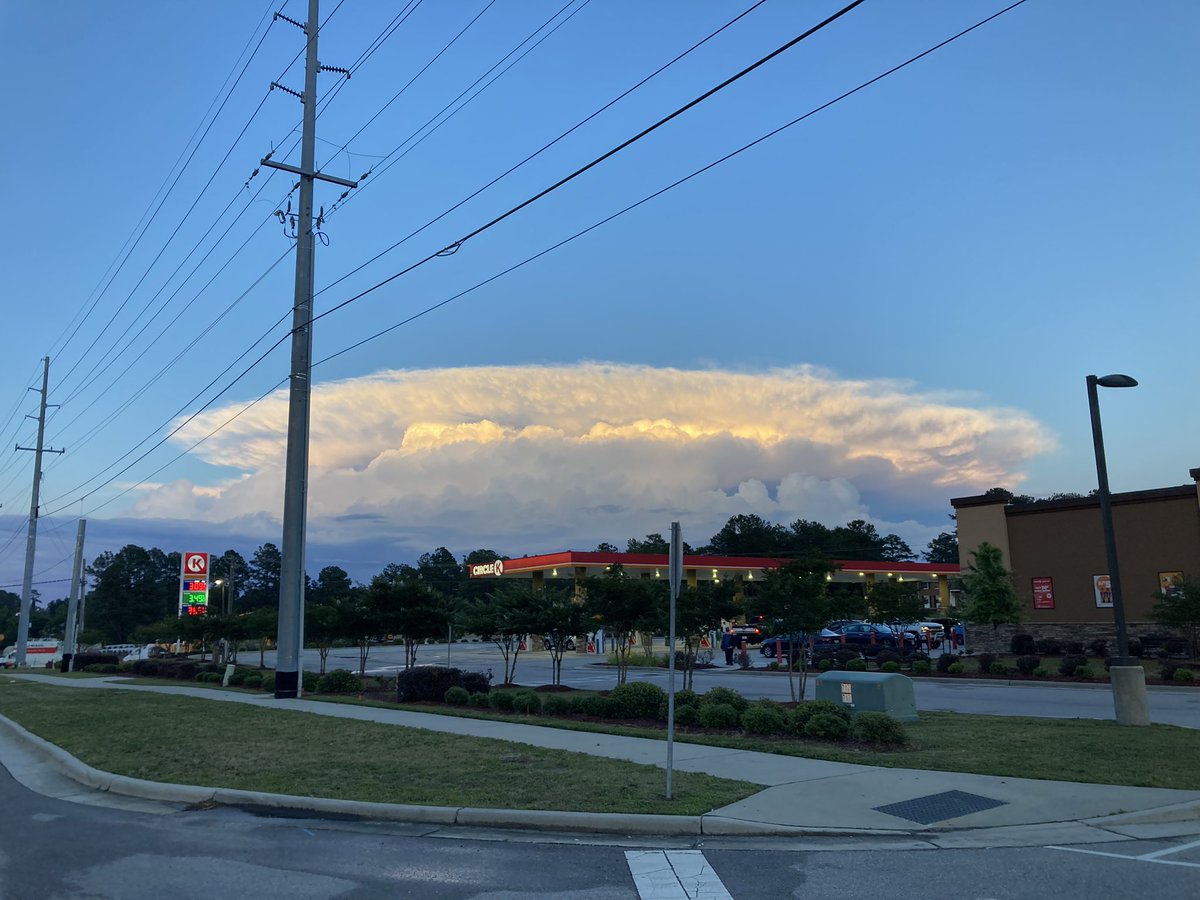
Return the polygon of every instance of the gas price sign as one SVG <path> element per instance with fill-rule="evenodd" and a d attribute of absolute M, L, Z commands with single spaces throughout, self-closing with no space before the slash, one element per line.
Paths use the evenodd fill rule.
<path fill-rule="evenodd" d="M 181 566 L 180 615 L 203 615 L 207 614 L 208 598 L 208 553 L 189 552 L 182 554 Z"/>

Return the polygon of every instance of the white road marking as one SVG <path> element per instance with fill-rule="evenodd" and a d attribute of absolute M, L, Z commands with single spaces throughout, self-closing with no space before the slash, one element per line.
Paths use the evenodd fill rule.
<path fill-rule="evenodd" d="M 1137 858 L 1143 860 L 1152 860 L 1164 856 L 1194 848 L 1200 847 L 1200 839 L 1187 844 L 1169 847 L 1156 851 L 1138 856 Z"/>
<path fill-rule="evenodd" d="M 641 900 L 733 900 L 731 896 L 704 857 L 702 851 L 626 851 L 625 856 Z"/>
<path fill-rule="evenodd" d="M 1131 861 L 1199 868 L 1200 863 L 1196 863 L 1157 858 L 1155 854 L 1149 854 L 1142 856 L 1132 856 L 1073 847 L 1047 846 L 1046 849 L 1051 849 L 1126 860 Z M 1196 845 L 1188 845 L 1175 848 L 1169 848 L 1165 851 L 1158 851 L 1159 854 L 1174 852 Z"/>

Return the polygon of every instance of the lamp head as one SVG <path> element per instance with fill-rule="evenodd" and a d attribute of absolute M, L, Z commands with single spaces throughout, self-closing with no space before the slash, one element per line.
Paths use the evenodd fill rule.
<path fill-rule="evenodd" d="M 1127 388 L 1136 387 L 1138 384 L 1137 380 L 1128 375 L 1120 374 L 1111 374 L 1105 376 L 1097 377 L 1095 381 L 1097 385 L 1108 388 Z"/>

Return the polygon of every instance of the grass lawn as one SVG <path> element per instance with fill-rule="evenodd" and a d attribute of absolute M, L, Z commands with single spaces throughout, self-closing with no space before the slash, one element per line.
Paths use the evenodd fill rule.
<path fill-rule="evenodd" d="M 664 800 L 665 776 L 659 768 L 487 739 L 449 735 L 372 723 L 330 719 L 303 713 L 116 689 L 81 690 L 0 678 L 0 712 L 98 769 L 143 779 L 301 795 L 396 803 L 622 813 L 701 814 L 756 793 L 759 785 L 676 771 L 674 801 Z"/>

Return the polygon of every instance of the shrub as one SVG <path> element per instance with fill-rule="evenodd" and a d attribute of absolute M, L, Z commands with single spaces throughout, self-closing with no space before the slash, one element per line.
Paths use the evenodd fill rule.
<path fill-rule="evenodd" d="M 946 669 L 947 673 L 954 675 L 962 674 L 965 670 L 965 667 L 962 662 L 957 662 L 957 661 L 950 664 Z"/>
<path fill-rule="evenodd" d="M 1053 672 L 1048 668 L 1043 666 L 1039 666 L 1034 669 L 1032 673 L 1035 678 L 1045 678 L 1050 676 Z"/>
<path fill-rule="evenodd" d="M 441 666 L 420 666 L 401 671 L 396 678 L 397 700 L 402 703 L 419 702 L 438 702 L 443 700 L 447 689 L 456 686 L 464 688 L 468 693 L 487 693 L 490 689 L 488 675 L 472 672 L 465 672 L 460 669 Z"/>
<path fill-rule="evenodd" d="M 699 724 L 705 727 L 724 729 L 737 728 L 739 721 L 739 713 L 735 707 L 727 703 L 713 702 L 701 704 L 698 714 Z"/>
<path fill-rule="evenodd" d="M 731 706 L 737 715 L 735 719 L 748 708 L 749 702 L 739 693 L 733 689 L 722 687 L 713 687 L 699 697 L 701 706 L 719 704 Z"/>
<path fill-rule="evenodd" d="M 238 687 L 242 686 L 247 676 L 245 672 L 235 671 L 230 677 L 228 681 L 228 685 Z"/>
<path fill-rule="evenodd" d="M 1036 651 L 1036 642 L 1032 635 L 1023 633 L 1014 634 L 1010 642 L 1010 651 L 1013 656 L 1032 656 Z"/>
<path fill-rule="evenodd" d="M 92 653 L 75 653 L 72 660 L 74 671 L 94 671 L 88 666 L 97 665 L 113 665 L 115 669 L 121 662 L 120 656 L 114 654 Z M 60 671 L 67 671 L 64 667 Z"/>
<path fill-rule="evenodd" d="M 113 674 L 118 672 L 119 668 L 118 664 L 112 663 L 92 663 L 83 667 L 83 671 L 91 673 L 104 674 Z"/>
<path fill-rule="evenodd" d="M 699 719 L 699 705 L 692 705 L 678 706 L 677 704 L 675 712 L 675 723 L 678 725 L 694 725 L 698 723 Z"/>
<path fill-rule="evenodd" d="M 196 682 L 207 683 L 213 683 L 220 684 L 223 680 L 223 675 L 215 672 L 199 672 L 196 677 Z"/>
<path fill-rule="evenodd" d="M 1176 638 L 1166 640 L 1165 645 L 1165 649 L 1170 656 L 1179 656 L 1187 653 L 1187 642 Z"/>
<path fill-rule="evenodd" d="M 444 702 L 449 705 L 464 706 L 470 702 L 471 694 L 465 689 L 460 686 L 455 685 L 446 689 L 444 696 Z"/>
<path fill-rule="evenodd" d="M 1060 663 L 1059 670 L 1060 674 L 1067 676 L 1074 675 L 1077 668 L 1088 665 L 1086 657 L 1080 654 L 1069 654 L 1063 657 Z"/>
<path fill-rule="evenodd" d="M 825 714 L 840 717 L 849 725 L 851 714 L 849 710 L 831 701 L 825 700 L 815 700 L 802 703 L 793 709 L 789 730 L 796 734 L 804 734 L 805 727 L 810 719 L 819 714 Z"/>
<path fill-rule="evenodd" d="M 996 654 L 992 653 L 981 653 L 976 657 L 980 674 L 988 674 L 992 665 L 997 659 Z"/>
<path fill-rule="evenodd" d="M 497 691 L 488 693 L 490 707 L 498 711 L 511 712 L 514 710 L 514 693 L 510 691 Z"/>
<path fill-rule="evenodd" d="M 823 712 L 819 712 L 811 717 L 805 725 L 802 733 L 807 737 L 818 739 L 835 741 L 844 739 L 849 735 L 850 725 L 844 718 Z"/>
<path fill-rule="evenodd" d="M 541 713 L 541 699 L 539 695 L 531 690 L 522 690 L 514 693 L 513 697 L 513 710 L 519 713 L 535 715 Z"/>
<path fill-rule="evenodd" d="M 861 647 L 861 655 L 868 659 L 875 658 L 885 651 L 885 646 L 878 644 L 869 644 Z"/>
<path fill-rule="evenodd" d="M 908 740 L 906 731 L 902 723 L 892 716 L 878 712 L 863 712 L 855 716 L 851 724 L 850 735 L 858 742 L 879 748 L 890 747 L 901 747 L 907 744 Z"/>
<path fill-rule="evenodd" d="M 260 686 L 263 691 L 274 693 L 276 686 L 276 672 L 267 672 L 261 676 L 261 682 Z M 217 675 L 218 682 L 222 676 L 216 673 L 199 673 L 197 676 L 198 679 L 202 674 Z"/>
<path fill-rule="evenodd" d="M 571 698 L 558 694 L 549 694 L 544 699 L 542 706 L 543 713 L 547 715 L 561 716 L 570 714 L 573 710 L 573 704 Z"/>
<path fill-rule="evenodd" d="M 854 660 L 860 659 L 860 655 L 857 650 L 848 648 L 841 648 L 834 651 L 834 656 L 839 668 L 848 668 L 848 663 Z"/>
<path fill-rule="evenodd" d="M 834 659 L 826 657 L 818 660 L 816 664 L 818 669 L 821 671 L 827 671 L 833 667 L 836 663 Z"/>
<path fill-rule="evenodd" d="M 937 660 L 936 666 L 938 673 L 947 673 L 952 665 L 956 663 L 956 658 L 952 655 L 948 653 L 943 653 Z"/>
<path fill-rule="evenodd" d="M 601 718 L 612 718 L 614 714 L 613 705 L 608 697 L 602 696 L 585 696 L 577 700 L 578 709 L 581 714 Z"/>
<path fill-rule="evenodd" d="M 141 677 L 156 677 L 159 673 L 159 665 L 157 660 L 136 660 L 131 664 L 130 669 L 133 675 Z"/>
<path fill-rule="evenodd" d="M 1095 656 L 1102 658 L 1108 656 L 1108 642 L 1104 639 L 1095 639 L 1088 646 L 1089 651 Z"/>
<path fill-rule="evenodd" d="M 783 708 L 779 704 L 769 700 L 760 700 L 751 704 L 741 716 L 741 726 L 747 733 L 762 735 L 780 734 L 785 730 L 787 723 L 787 718 Z"/>
<path fill-rule="evenodd" d="M 899 668 L 899 664 L 903 659 L 902 655 L 893 650 L 886 649 L 878 653 L 875 657 L 880 670 L 884 670 L 885 663 L 894 662 L 897 664 L 897 669 L 890 669 L 886 671 L 897 671 Z"/>
<path fill-rule="evenodd" d="M 667 699 L 666 691 L 654 683 L 638 681 L 619 685 L 610 692 L 608 696 L 616 716 L 620 718 L 649 719 L 657 718 L 659 708 Z"/>
<path fill-rule="evenodd" d="M 699 695 L 694 691 L 690 689 L 682 689 L 675 692 L 675 700 L 676 710 L 683 706 L 698 705 L 699 701 Z"/>
<path fill-rule="evenodd" d="M 318 693 L 348 693 L 359 692 L 363 690 L 363 685 L 361 680 L 351 672 L 345 669 L 338 668 L 333 670 L 325 675 L 319 677 L 316 688 Z"/>
<path fill-rule="evenodd" d="M 865 671 L 867 668 L 867 663 L 865 659 L 859 658 L 849 660 L 844 664 L 847 671 Z"/>
<path fill-rule="evenodd" d="M 1061 641 L 1053 638 L 1046 638 L 1036 642 L 1036 652 L 1042 655 L 1056 656 L 1060 654 L 1063 646 Z"/>
<path fill-rule="evenodd" d="M 246 675 L 242 683 L 243 687 L 256 689 L 262 686 L 263 676 L 258 674 Z"/>
<path fill-rule="evenodd" d="M 901 667 L 899 662 L 893 660 L 889 660 L 882 663 L 880 667 L 881 671 L 891 673 L 896 673 L 900 671 Z"/>
<path fill-rule="evenodd" d="M 1065 650 L 1067 654 L 1074 655 L 1083 655 L 1085 651 L 1083 643 L 1078 641 L 1070 641 L 1065 643 Z"/>
<path fill-rule="evenodd" d="M 767 669 L 771 671 L 780 671 L 781 669 L 780 665 L 778 661 L 773 660 L 767 664 Z"/>
<path fill-rule="evenodd" d="M 319 681 L 321 676 L 317 673 L 308 671 L 304 671 L 301 677 L 302 693 L 312 693 L 317 692 Z"/>
<path fill-rule="evenodd" d="M 1031 675 L 1040 665 L 1040 658 L 1032 655 L 1026 655 L 1016 658 L 1016 667 L 1019 672 L 1025 675 Z"/>
<path fill-rule="evenodd" d="M 1137 658 L 1142 658 L 1144 651 L 1142 642 L 1136 638 L 1129 638 L 1127 641 L 1129 653 L 1130 656 Z"/>
<path fill-rule="evenodd" d="M 1160 673 L 1159 677 L 1163 680 L 1173 680 L 1175 674 L 1179 667 L 1177 663 L 1165 659 L 1160 662 Z"/>
<path fill-rule="evenodd" d="M 477 708 L 489 708 L 491 704 L 488 693 L 475 692 L 470 694 L 470 705 Z"/>
<path fill-rule="evenodd" d="M 987 671 L 992 675 L 1006 675 L 1008 672 L 1008 667 L 1002 662 L 997 661 L 991 663 Z"/>
<path fill-rule="evenodd" d="M 1173 674 L 1173 680 L 1179 682 L 1193 682 L 1195 679 L 1195 673 L 1189 668 L 1178 667 Z"/>
<path fill-rule="evenodd" d="M 1075 669 L 1074 674 L 1075 677 L 1089 679 L 1095 676 L 1094 670 L 1088 665 L 1080 665 Z"/>
<path fill-rule="evenodd" d="M 932 668 L 929 660 L 915 660 L 912 664 L 912 671 L 916 674 L 929 674 Z"/>

